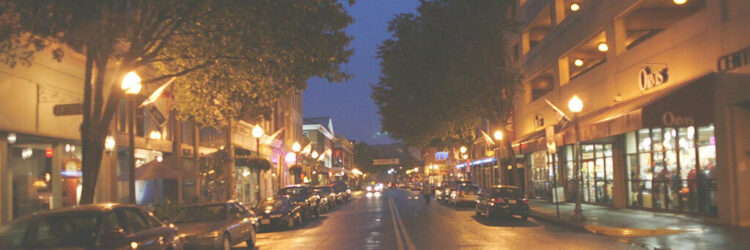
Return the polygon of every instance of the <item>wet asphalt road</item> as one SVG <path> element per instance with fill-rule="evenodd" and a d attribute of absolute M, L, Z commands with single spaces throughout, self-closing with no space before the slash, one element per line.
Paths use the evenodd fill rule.
<path fill-rule="evenodd" d="M 622 242 L 615 238 L 596 235 L 570 228 L 535 220 L 531 218 L 525 221 L 519 218 L 497 218 L 489 221 L 483 217 L 475 217 L 473 207 L 468 206 L 456 208 L 441 204 L 434 200 L 428 206 L 416 192 L 399 189 L 390 189 L 384 191 L 379 197 L 369 196 L 362 192 L 355 193 L 353 200 L 321 215 L 321 217 L 290 230 L 284 229 L 276 229 L 258 234 L 257 249 L 491 249 L 638 249 L 638 247 Z M 238 249 L 243 248 L 245 244 L 234 246 Z"/>

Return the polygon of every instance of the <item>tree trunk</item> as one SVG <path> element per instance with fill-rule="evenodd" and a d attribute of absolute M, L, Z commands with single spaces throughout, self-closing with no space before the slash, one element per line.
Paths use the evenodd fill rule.
<path fill-rule="evenodd" d="M 105 84 L 105 77 L 107 66 L 107 61 L 112 53 L 107 49 L 99 50 L 94 46 L 88 46 L 86 49 L 86 58 L 83 108 L 83 121 L 81 126 L 82 156 L 82 189 L 81 193 L 80 204 L 91 204 L 94 202 L 95 190 L 102 159 L 102 154 L 104 150 L 104 142 L 108 132 L 109 126 L 118 103 L 122 92 L 117 88 L 113 88 L 106 102 L 106 109 L 102 113 L 102 94 Z M 95 66 L 97 72 L 96 79 L 92 78 Z M 95 97 L 93 104 L 92 97 Z"/>

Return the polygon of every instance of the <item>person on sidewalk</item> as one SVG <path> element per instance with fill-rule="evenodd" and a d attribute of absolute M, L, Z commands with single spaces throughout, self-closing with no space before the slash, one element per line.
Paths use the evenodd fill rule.
<path fill-rule="evenodd" d="M 429 182 L 425 181 L 422 186 L 422 194 L 424 198 L 426 203 L 429 204 L 431 199 L 432 192 L 432 188 Z"/>

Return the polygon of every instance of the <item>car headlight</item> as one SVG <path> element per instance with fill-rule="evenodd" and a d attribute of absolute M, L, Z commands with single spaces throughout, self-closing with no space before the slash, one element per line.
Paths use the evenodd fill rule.
<path fill-rule="evenodd" d="M 372 191 L 372 187 L 369 186 L 365 189 L 368 191 Z"/>
<path fill-rule="evenodd" d="M 266 209 L 263 211 L 267 214 L 270 214 L 272 210 L 270 209 Z"/>
<path fill-rule="evenodd" d="M 346 190 L 347 194 L 350 194 L 352 192 L 350 191 L 352 190 L 348 189 Z"/>
<path fill-rule="evenodd" d="M 221 231 L 213 231 L 211 232 L 202 234 L 197 237 L 199 238 L 217 238 L 221 235 Z"/>

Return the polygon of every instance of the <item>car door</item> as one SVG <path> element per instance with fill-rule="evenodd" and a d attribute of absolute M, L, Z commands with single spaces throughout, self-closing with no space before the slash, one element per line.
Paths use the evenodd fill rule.
<path fill-rule="evenodd" d="M 122 208 L 115 210 L 119 222 L 124 231 L 129 242 L 136 242 L 137 249 L 162 249 L 166 237 L 162 234 L 166 233 L 165 228 L 158 225 L 153 225 L 144 212 L 140 209 L 132 207 Z"/>
<path fill-rule="evenodd" d="M 252 228 L 249 226 L 251 222 L 249 216 L 247 216 L 237 204 L 232 203 L 227 205 L 228 218 L 227 225 L 227 231 L 229 231 L 232 240 L 232 244 L 236 244 L 243 241 L 247 240 L 250 236 Z"/>

